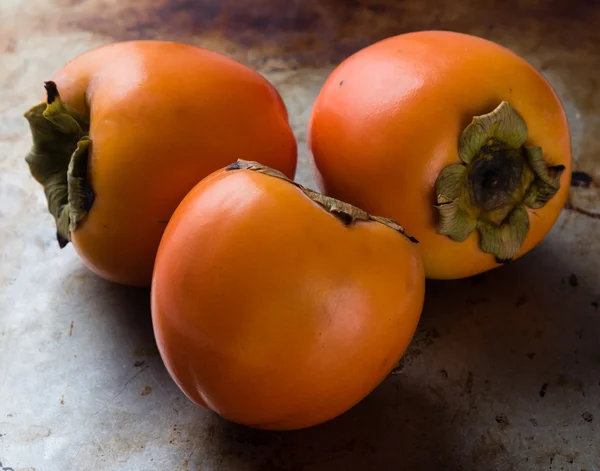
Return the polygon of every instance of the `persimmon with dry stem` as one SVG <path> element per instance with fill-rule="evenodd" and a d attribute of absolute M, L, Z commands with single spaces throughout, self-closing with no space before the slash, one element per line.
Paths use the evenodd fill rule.
<path fill-rule="evenodd" d="M 44 187 L 50 211 L 56 221 L 58 241 L 62 246 L 71 241 L 84 262 L 95 272 L 109 280 L 132 285 L 149 285 L 158 244 L 172 212 L 191 188 L 204 177 L 243 156 L 273 166 L 293 178 L 296 165 L 296 143 L 288 122 L 287 111 L 277 91 L 257 72 L 225 56 L 191 45 L 158 41 L 133 41 L 109 45 L 91 50 L 66 64 L 47 85 L 47 100 L 25 113 L 31 127 L 34 145 L 27 158 L 32 174 Z"/>
<path fill-rule="evenodd" d="M 163 236 L 157 256 L 152 285 L 152 319 L 159 351 L 173 379 L 191 400 L 234 422 L 265 429 L 294 429 L 315 425 L 341 414 L 369 394 L 391 371 L 409 344 L 419 320 L 424 296 L 424 276 L 422 264 L 412 239 L 393 221 L 372 217 L 357 208 L 310 191 L 286 179 L 282 174 L 252 162 L 239 162 L 203 180 L 185 198 L 175 212 Z"/>
<path fill-rule="evenodd" d="M 310 120 L 308 139 L 321 187 L 325 193 L 357 205 L 371 212 L 396 219 L 420 241 L 419 248 L 428 277 L 444 279 L 465 277 L 479 273 L 521 256 L 538 244 L 554 224 L 566 200 L 571 174 L 571 153 L 569 128 L 563 107 L 550 85 L 531 65 L 511 51 L 481 38 L 452 32 L 424 31 L 389 38 L 364 49 L 344 61 L 329 77 L 316 100 Z"/>

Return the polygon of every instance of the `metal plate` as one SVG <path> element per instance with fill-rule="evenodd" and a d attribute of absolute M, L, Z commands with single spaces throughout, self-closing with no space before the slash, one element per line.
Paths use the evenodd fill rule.
<path fill-rule="evenodd" d="M 595 471 L 600 469 L 600 231 L 599 167 L 600 143 L 600 3 L 592 1 L 427 1 L 140 0 L 3 0 L 0 4 L 0 461 L 2 470 L 310 470 L 536 470 Z M 88 273 L 70 247 L 59 252 L 40 188 L 29 176 L 23 158 L 30 144 L 23 111 L 42 97 L 41 84 L 70 59 L 91 47 L 118 40 L 136 38 L 166 38 L 199 44 L 227 54 L 258 69 L 277 86 L 286 101 L 301 148 L 300 181 L 311 185 L 305 142 L 305 128 L 310 107 L 327 74 L 346 56 L 373 41 L 406 31 L 439 28 L 478 34 L 510 47 L 544 72 L 565 104 L 572 128 L 578 187 L 572 189 L 571 202 L 548 238 L 533 252 L 513 264 L 464 282 L 428 282 L 426 306 L 419 329 L 400 370 L 353 410 L 323 426 L 291 433 L 266 433 L 232 425 L 196 407 L 182 396 L 164 369 L 154 344 L 149 317 L 148 292 L 109 284 Z"/>

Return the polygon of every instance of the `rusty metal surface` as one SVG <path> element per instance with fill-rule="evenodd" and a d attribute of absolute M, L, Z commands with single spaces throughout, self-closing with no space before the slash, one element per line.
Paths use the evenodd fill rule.
<path fill-rule="evenodd" d="M 353 0 L 3 0 L 0 4 L 0 461 L 2 470 L 304 470 L 535 470 L 596 471 L 600 469 L 600 203 L 599 195 L 600 169 L 600 3 L 596 1 L 528 0 L 437 1 Z M 305 127 L 312 102 L 329 71 L 351 52 L 386 36 L 416 29 L 449 29 L 481 35 L 510 47 L 544 72 L 565 104 L 572 129 L 576 176 L 569 204 L 549 237 L 533 253 L 503 268 L 470 280 L 428 283 L 426 304 L 419 330 L 398 371 L 352 411 L 323 426 L 293 433 L 265 433 L 232 425 L 192 405 L 180 394 L 163 367 L 152 338 L 147 291 L 111 285 L 87 272 L 70 247 L 59 252 L 41 190 L 28 175 L 23 159 L 30 143 L 23 111 L 41 97 L 41 84 L 67 60 L 92 47 L 119 39 L 166 38 L 199 44 L 227 54 L 258 69 L 279 88 L 289 108 L 291 120 L 301 146 L 300 182 L 311 184 L 305 142 Z"/>

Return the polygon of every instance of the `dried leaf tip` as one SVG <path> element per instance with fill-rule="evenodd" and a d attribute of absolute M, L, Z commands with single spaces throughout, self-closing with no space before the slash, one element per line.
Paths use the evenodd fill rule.
<path fill-rule="evenodd" d="M 279 171 L 263 165 L 257 162 L 239 159 L 239 160 L 226 167 L 225 171 L 238 170 L 249 170 L 268 175 L 285 181 L 295 186 L 303 192 L 305 196 L 312 200 L 338 219 L 344 226 L 350 226 L 358 221 L 362 221 L 366 222 L 370 221 L 382 224 L 406 237 L 411 243 L 418 243 L 417 239 L 407 234 L 404 228 L 394 220 L 371 215 L 359 208 L 350 204 L 325 195 L 305 187 L 289 178 Z"/>

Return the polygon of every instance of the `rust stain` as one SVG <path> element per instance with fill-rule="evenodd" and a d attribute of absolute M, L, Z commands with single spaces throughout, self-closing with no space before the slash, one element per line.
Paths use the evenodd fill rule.
<path fill-rule="evenodd" d="M 8 37 L 10 38 L 7 38 L 3 48 L 4 53 L 8 54 L 12 54 L 16 52 L 17 48 L 17 42 L 16 38 L 12 37 Z"/>
<path fill-rule="evenodd" d="M 287 61 L 298 61 L 299 65 L 312 66 L 339 61 L 362 47 L 386 37 L 410 31 L 439 28 L 473 33 L 499 40 L 517 34 L 535 22 L 545 40 L 538 47 L 552 48 L 565 39 L 558 32 L 557 24 L 574 24 L 597 13 L 588 2 L 579 2 L 566 8 L 560 0 L 527 3 L 511 0 L 485 5 L 489 10 L 482 16 L 477 0 L 465 0 L 458 15 L 442 0 L 427 0 L 419 3 L 393 0 L 310 0 L 290 2 L 278 0 L 124 0 L 114 3 L 107 9 L 103 0 L 60 0 L 62 8 L 72 7 L 67 15 L 58 15 L 59 29 L 88 31 L 118 40 L 149 38 L 209 38 L 216 35 L 232 43 L 229 47 L 235 49 L 235 45 L 247 49 L 269 51 Z M 268 60 L 260 51 L 256 56 L 257 61 Z M 572 28 L 574 37 L 580 29 Z M 515 8 L 519 8 L 519 15 L 514 15 Z"/>
<path fill-rule="evenodd" d="M 149 395 L 152 391 L 152 387 L 150 386 L 146 386 L 142 391 L 140 394 L 141 396 L 145 396 Z"/>
<path fill-rule="evenodd" d="M 571 185 L 572 187 L 585 188 L 589 188 L 593 183 L 593 179 L 588 173 L 580 171 L 572 171 Z"/>
<path fill-rule="evenodd" d="M 420 357 L 424 350 L 429 347 L 440 338 L 439 332 L 434 328 L 419 328 L 415 334 L 413 340 L 409 345 L 403 356 L 398 363 L 396 367 L 392 370 L 391 375 L 398 375 L 403 371 L 405 367 L 410 366 L 416 359 Z"/>
<path fill-rule="evenodd" d="M 23 134 L 21 132 L 15 131 L 11 131 L 9 132 L 4 132 L 0 133 L 0 141 L 16 141 L 22 138 Z"/>
<path fill-rule="evenodd" d="M 569 277 L 568 279 L 570 286 L 575 287 L 577 287 L 579 284 L 578 278 L 573 272 Z"/>
<path fill-rule="evenodd" d="M 64 395 L 62 395 L 60 400 L 60 404 L 63 405 L 65 404 L 64 397 Z"/>
<path fill-rule="evenodd" d="M 74 325 L 74 321 L 71 321 L 69 331 L 69 335 L 71 338 L 73 331 Z"/>
<path fill-rule="evenodd" d="M 508 429 L 506 428 L 510 427 L 511 423 L 507 415 L 503 414 L 500 414 L 495 417 L 495 420 L 498 424 L 500 429 L 503 430 Z"/>

